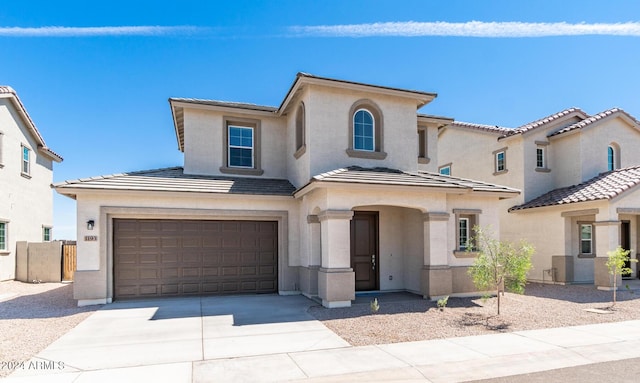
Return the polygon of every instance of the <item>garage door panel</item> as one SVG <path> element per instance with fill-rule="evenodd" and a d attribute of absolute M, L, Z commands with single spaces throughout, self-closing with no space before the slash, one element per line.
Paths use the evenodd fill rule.
<path fill-rule="evenodd" d="M 140 297 L 244 293 L 268 293 L 277 291 L 277 222 L 168 220 L 114 219 L 114 286 L 116 299 Z"/>

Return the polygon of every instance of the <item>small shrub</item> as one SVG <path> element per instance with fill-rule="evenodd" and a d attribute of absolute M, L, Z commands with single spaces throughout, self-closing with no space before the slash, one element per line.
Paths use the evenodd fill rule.
<path fill-rule="evenodd" d="M 446 307 L 448 302 L 449 296 L 446 296 L 442 298 L 437 300 L 437 306 L 442 312 Z"/>
<path fill-rule="evenodd" d="M 379 304 L 376 297 L 370 304 L 371 312 L 374 313 L 374 314 L 378 312 L 380 308 Z"/>

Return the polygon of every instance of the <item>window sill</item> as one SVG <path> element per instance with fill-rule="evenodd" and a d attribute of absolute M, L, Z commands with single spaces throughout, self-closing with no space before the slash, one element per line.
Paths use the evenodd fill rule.
<path fill-rule="evenodd" d="M 595 258 L 596 256 L 596 254 L 578 254 L 578 258 L 587 258 L 585 259 L 591 258 Z"/>
<path fill-rule="evenodd" d="M 11 254 L 11 252 L 7 250 L 0 250 L 0 256 L 6 256 Z"/>
<path fill-rule="evenodd" d="M 228 167 L 224 166 L 219 168 L 219 169 L 222 173 L 229 174 L 247 175 L 251 175 L 258 176 L 263 174 L 265 172 L 261 169 L 240 168 Z"/>
<path fill-rule="evenodd" d="M 508 173 L 508 169 L 504 169 L 506 170 L 498 171 L 494 172 L 493 174 L 494 176 L 498 175 L 502 175 L 503 174 Z"/>
<path fill-rule="evenodd" d="M 295 159 L 297 159 L 301 157 L 306 151 L 306 145 L 304 145 L 298 149 L 293 155 Z"/>
<path fill-rule="evenodd" d="M 428 164 L 430 162 L 430 158 L 426 157 L 418 157 L 418 163 L 421 164 Z"/>
<path fill-rule="evenodd" d="M 475 251 L 470 251 L 454 250 L 454 252 L 453 253 L 456 258 L 476 258 L 479 254 L 479 252 Z"/>
<path fill-rule="evenodd" d="M 538 172 L 547 173 L 551 172 L 551 169 L 547 168 L 535 168 L 535 171 Z"/>
<path fill-rule="evenodd" d="M 32 177 L 31 175 L 23 172 L 21 172 L 21 176 L 27 179 L 31 179 Z"/>
<path fill-rule="evenodd" d="M 387 153 L 383 152 L 373 152 L 350 149 L 347 149 L 346 152 L 349 157 L 371 159 L 383 160 L 387 157 Z"/>

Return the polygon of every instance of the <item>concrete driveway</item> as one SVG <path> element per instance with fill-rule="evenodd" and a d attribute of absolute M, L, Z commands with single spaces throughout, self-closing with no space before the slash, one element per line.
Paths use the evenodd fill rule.
<path fill-rule="evenodd" d="M 40 353 L 25 368 L 17 370 L 10 378 L 24 377 L 38 380 L 47 376 L 47 381 L 78 382 L 117 378 L 121 373 L 125 381 L 146 380 L 152 377 L 154 381 L 193 381 L 197 376 L 213 378 L 216 374 L 214 366 L 209 361 L 234 358 L 349 347 L 349 344 L 307 313 L 307 309 L 316 303 L 301 296 L 255 295 L 254 296 L 204 297 L 118 302 L 105 306 Z M 268 368 L 278 367 L 269 362 Z"/>

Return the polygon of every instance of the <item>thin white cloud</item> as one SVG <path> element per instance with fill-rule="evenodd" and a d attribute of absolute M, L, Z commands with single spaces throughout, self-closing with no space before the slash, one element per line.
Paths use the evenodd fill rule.
<path fill-rule="evenodd" d="M 153 36 L 174 35 L 193 34 L 202 32 L 207 30 L 207 28 L 188 26 L 112 26 L 90 27 L 45 26 L 47 27 L 0 27 L 0 37 L 81 37 L 104 36 Z"/>
<path fill-rule="evenodd" d="M 303 26 L 293 26 L 288 29 L 293 35 L 304 37 L 314 36 L 321 37 L 375 37 L 384 36 L 407 37 L 432 36 L 475 37 L 494 38 L 510 38 L 562 36 L 597 35 L 640 37 L 640 22 L 610 23 L 581 23 L 573 24 L 564 22 L 550 23 L 500 22 L 489 22 L 473 21 L 461 23 L 439 22 L 389 22 L 362 24 Z"/>

